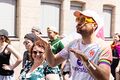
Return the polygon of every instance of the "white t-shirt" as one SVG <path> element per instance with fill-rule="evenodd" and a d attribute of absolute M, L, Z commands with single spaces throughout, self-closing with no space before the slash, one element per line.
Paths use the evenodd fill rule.
<path fill-rule="evenodd" d="M 107 46 L 104 41 L 98 39 L 97 41 L 96 39 L 96 42 L 91 44 L 85 45 L 84 46 L 81 42 L 81 39 L 76 39 L 78 40 L 75 40 L 72 42 L 66 47 L 61 51 L 58 53 L 59 55 L 66 59 L 70 58 L 68 59 L 70 59 L 71 71 L 71 75 L 70 80 L 94 80 L 92 76 L 88 73 L 88 71 L 84 65 L 83 65 L 82 61 L 75 57 L 75 55 L 71 52 L 67 50 L 70 48 L 75 48 L 80 50 L 84 53 L 86 54 L 86 55 L 89 59 L 90 60 L 96 64 L 103 63 L 110 65 L 112 59 L 112 55 L 111 51 L 110 46 Z M 105 47 L 106 46 L 108 47 Z"/>

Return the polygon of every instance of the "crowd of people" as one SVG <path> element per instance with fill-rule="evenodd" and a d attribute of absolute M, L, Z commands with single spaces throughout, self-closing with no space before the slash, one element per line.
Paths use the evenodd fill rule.
<path fill-rule="evenodd" d="M 10 45 L 10 41 L 8 37 L 8 33 L 6 30 L 2 29 L 0 31 L 0 80 L 15 80 L 13 74 L 14 76 L 14 70 L 22 61 L 22 69 L 18 78 L 20 80 L 120 80 L 120 34 L 116 33 L 113 37 L 113 43 L 107 45 L 105 41 L 102 39 L 97 37 L 95 33 L 99 26 L 98 20 L 95 18 L 99 16 L 97 13 L 91 10 L 86 10 L 82 12 L 78 11 L 73 12 L 75 17 L 76 17 L 76 24 L 77 22 L 76 28 L 76 32 L 82 36 L 81 38 L 76 39 L 71 42 L 66 46 L 62 43 L 60 36 L 57 30 L 52 26 L 48 26 L 47 28 L 48 40 L 46 40 L 41 37 L 42 33 L 39 27 L 38 26 L 34 26 L 31 30 L 31 32 L 26 34 L 24 37 L 24 41 L 23 43 L 26 49 L 23 54 L 23 60 L 22 58 L 15 48 L 14 49 L 11 43 Z M 16 61 L 14 64 L 10 64 L 10 57 L 12 53 L 16 57 Z"/>

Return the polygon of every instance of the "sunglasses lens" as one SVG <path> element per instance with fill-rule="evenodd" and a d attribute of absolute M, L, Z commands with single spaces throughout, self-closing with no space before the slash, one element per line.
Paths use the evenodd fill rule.
<path fill-rule="evenodd" d="M 30 42 L 28 42 L 24 41 L 23 44 L 26 45 Z"/>
<path fill-rule="evenodd" d="M 0 39 L 3 39 L 5 37 L 1 35 L 0 34 Z"/>
<path fill-rule="evenodd" d="M 37 51 L 33 51 L 34 54 L 37 54 Z"/>
<path fill-rule="evenodd" d="M 33 52 L 36 56 L 37 53 L 42 54 L 44 52 L 38 51 L 33 51 Z"/>
<path fill-rule="evenodd" d="M 80 21 L 80 23 L 81 25 L 85 23 L 85 17 L 82 17 Z"/>
<path fill-rule="evenodd" d="M 90 23 L 94 23 L 95 21 L 91 18 L 87 18 L 86 16 L 85 22 Z"/>
<path fill-rule="evenodd" d="M 85 23 L 85 17 L 81 16 L 81 17 L 77 19 L 78 23 L 78 26 L 80 26 Z"/>

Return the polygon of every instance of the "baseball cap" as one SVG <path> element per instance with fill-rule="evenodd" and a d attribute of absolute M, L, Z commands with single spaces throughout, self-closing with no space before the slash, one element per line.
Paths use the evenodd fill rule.
<path fill-rule="evenodd" d="M 48 29 L 55 32 L 56 33 L 58 33 L 57 29 L 55 27 L 51 26 L 47 27 L 47 29 Z"/>
<path fill-rule="evenodd" d="M 1 29 L 0 31 L 0 35 L 2 35 L 8 37 L 8 31 L 4 29 Z"/>
<path fill-rule="evenodd" d="M 82 15 L 86 17 L 90 17 L 93 18 L 99 28 L 101 22 L 100 21 L 100 17 L 97 12 L 96 12 L 92 10 L 85 10 L 83 11 L 76 11 L 75 10 L 74 15 L 76 18 L 81 16 Z"/>
<path fill-rule="evenodd" d="M 32 33 L 29 33 L 25 35 L 24 38 L 26 38 L 32 41 L 33 42 L 34 42 L 39 38 L 37 36 Z"/>
<path fill-rule="evenodd" d="M 32 29 L 40 33 L 41 34 L 42 34 L 40 29 L 39 26 L 33 26 Z"/>
<path fill-rule="evenodd" d="M 102 33 L 103 36 L 103 33 L 102 33 L 103 31 L 100 30 L 103 30 L 103 27 L 104 27 L 104 23 L 103 23 L 103 16 L 100 16 L 96 11 L 93 10 L 76 11 L 74 12 L 74 15 L 76 18 L 79 18 L 82 15 L 86 17 L 91 17 L 92 19 L 94 19 L 95 22 L 95 21 L 98 27 L 97 30 L 95 32 L 96 35 L 98 35 L 99 32 Z M 100 32 L 101 31 L 101 32 Z"/>

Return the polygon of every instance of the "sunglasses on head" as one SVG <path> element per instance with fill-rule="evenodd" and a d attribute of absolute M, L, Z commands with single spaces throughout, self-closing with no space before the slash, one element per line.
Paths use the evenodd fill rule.
<path fill-rule="evenodd" d="M 32 51 L 32 53 L 36 55 L 37 53 L 42 54 L 44 52 L 38 51 Z"/>

